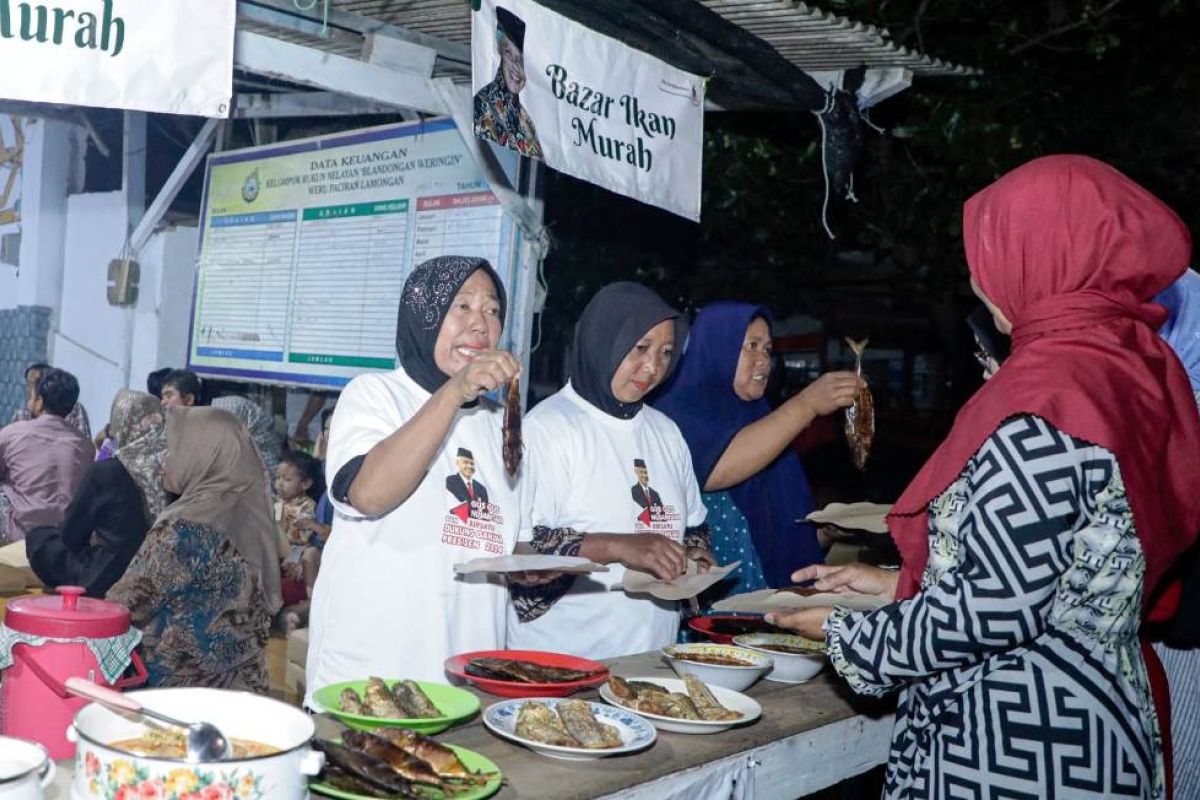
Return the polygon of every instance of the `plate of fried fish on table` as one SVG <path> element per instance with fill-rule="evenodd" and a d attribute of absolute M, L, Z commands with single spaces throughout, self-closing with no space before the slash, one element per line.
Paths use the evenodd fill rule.
<path fill-rule="evenodd" d="M 624 678 L 613 674 L 598 692 L 606 702 L 632 711 L 647 719 L 658 729 L 669 732 L 689 734 L 707 734 L 723 732 L 733 727 L 754 722 L 762 715 L 761 704 L 746 695 L 723 687 L 705 684 L 693 675 L 687 674 L 681 679 L 652 677 Z"/>
<path fill-rule="evenodd" d="M 600 662 L 564 654 L 539 651 L 510 650 L 466 652 L 452 657 L 443 664 L 447 673 L 459 679 L 466 681 L 491 694 L 504 697 L 564 697 L 582 689 L 600 685 L 607 679 L 609 672 L 607 667 Z"/>
<path fill-rule="evenodd" d="M 403 679 L 385 680 L 374 676 L 365 680 L 337 683 L 318 689 L 313 696 L 317 706 L 353 729 L 367 731 L 385 727 L 400 727 L 427 734 L 437 733 L 474 716 L 480 707 L 479 699 L 471 692 L 445 684 Z"/>
<path fill-rule="evenodd" d="M 590 760 L 636 752 L 651 746 L 657 738 L 657 731 L 648 721 L 627 709 L 594 702 L 567 698 L 539 697 L 508 699 L 488 707 L 483 714 L 484 725 L 498 736 L 524 746 L 539 754 L 565 760 Z"/>
<path fill-rule="evenodd" d="M 418 732 L 402 728 L 388 727 L 368 732 L 348 729 L 335 739 L 315 741 L 314 747 L 325 754 L 325 765 L 321 775 L 310 782 L 309 789 L 315 793 L 347 800 L 367 800 L 375 798 L 421 798 L 427 800 L 481 800 L 499 791 L 503 778 L 496 764 L 482 755 L 468 749 L 441 743 Z"/>

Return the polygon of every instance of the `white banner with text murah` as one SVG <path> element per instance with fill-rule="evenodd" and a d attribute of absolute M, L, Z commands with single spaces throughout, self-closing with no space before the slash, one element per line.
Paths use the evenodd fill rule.
<path fill-rule="evenodd" d="M 475 134 L 545 163 L 552 168 L 694 220 L 700 217 L 705 81 L 610 37 L 601 34 L 529 0 L 482 0 L 480 11 L 473 13 L 472 45 Z"/>
<path fill-rule="evenodd" d="M 236 0 L 53 0 L 45 4 L 0 0 L 0 60 L 6 67 L 0 74 L 0 98 L 51 104 L 64 104 L 217 117 L 228 116 L 232 85 Z"/>

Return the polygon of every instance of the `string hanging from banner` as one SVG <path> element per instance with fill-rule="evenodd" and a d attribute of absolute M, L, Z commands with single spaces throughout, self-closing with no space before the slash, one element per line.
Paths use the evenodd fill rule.
<path fill-rule="evenodd" d="M 328 32 L 329 0 L 293 0 L 294 7 L 299 11 L 304 12 L 312 11 L 316 6 L 318 2 L 322 2 L 322 24 L 321 35 L 326 36 Z"/>

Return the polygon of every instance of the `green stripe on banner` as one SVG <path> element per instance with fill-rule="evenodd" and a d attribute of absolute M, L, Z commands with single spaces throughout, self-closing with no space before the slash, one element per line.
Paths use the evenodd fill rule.
<path fill-rule="evenodd" d="M 361 203 L 308 208 L 303 210 L 303 220 L 308 221 L 363 216 L 383 215 L 397 213 L 406 213 L 408 209 L 408 199 L 399 200 Z"/>
<path fill-rule="evenodd" d="M 396 365 L 395 359 L 316 354 L 298 353 L 290 353 L 287 360 L 292 363 L 317 364 L 336 366 L 362 367 L 380 369 L 394 369 Z"/>

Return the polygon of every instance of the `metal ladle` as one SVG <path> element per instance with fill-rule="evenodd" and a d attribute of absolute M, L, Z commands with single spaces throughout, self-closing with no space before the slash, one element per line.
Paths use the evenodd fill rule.
<path fill-rule="evenodd" d="M 70 677 L 64 683 L 65 688 L 73 694 L 95 701 L 117 712 L 129 712 L 159 720 L 173 726 L 186 730 L 186 761 L 190 763 L 218 761 L 232 758 L 231 741 L 213 724 L 205 722 L 184 722 L 148 708 L 132 697 L 77 677 Z"/>

